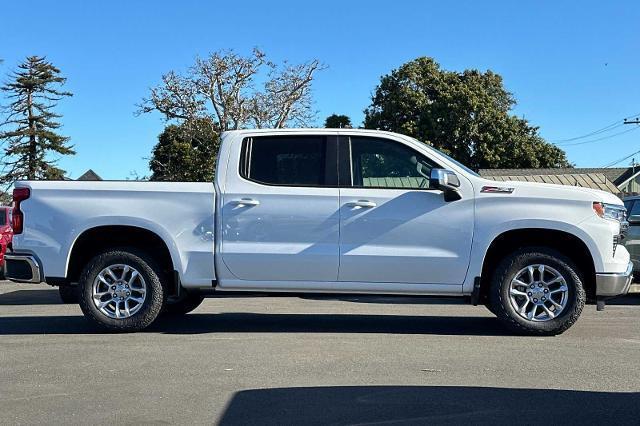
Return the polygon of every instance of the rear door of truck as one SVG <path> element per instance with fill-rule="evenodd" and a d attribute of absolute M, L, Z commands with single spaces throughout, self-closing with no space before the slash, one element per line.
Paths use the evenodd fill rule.
<path fill-rule="evenodd" d="M 337 172 L 337 135 L 288 135 L 247 137 L 231 146 L 230 158 L 222 201 L 222 231 L 221 254 L 223 262 L 235 279 L 225 280 L 225 287 L 242 286 L 242 281 L 336 281 L 338 274 L 339 250 L 339 194 Z"/>

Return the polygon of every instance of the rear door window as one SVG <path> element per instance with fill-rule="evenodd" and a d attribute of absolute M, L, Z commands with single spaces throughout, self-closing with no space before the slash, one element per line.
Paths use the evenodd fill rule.
<path fill-rule="evenodd" d="M 276 136 L 274 137 L 254 137 L 244 141 L 240 173 L 245 178 L 261 184 L 287 186 L 337 186 L 337 165 L 334 160 L 333 165 L 327 158 L 336 158 L 328 151 L 331 147 L 324 136 Z"/>

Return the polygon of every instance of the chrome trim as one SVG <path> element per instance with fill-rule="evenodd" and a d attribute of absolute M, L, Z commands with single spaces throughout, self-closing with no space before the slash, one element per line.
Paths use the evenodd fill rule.
<path fill-rule="evenodd" d="M 5 277 L 10 280 L 15 282 L 34 283 L 38 283 L 42 282 L 42 276 L 41 272 L 40 267 L 35 257 L 31 255 L 21 254 L 11 254 L 7 253 L 5 256 L 5 261 L 3 266 Z M 8 275 L 7 266 L 7 260 L 11 260 L 19 262 L 26 262 L 29 266 L 31 270 L 32 276 L 30 280 L 25 280 L 17 278 L 13 278 Z"/>
<path fill-rule="evenodd" d="M 480 192 L 483 193 L 502 193 L 509 194 L 513 193 L 515 188 L 514 187 L 492 186 L 483 186 Z"/>
<path fill-rule="evenodd" d="M 596 296 L 602 296 L 609 297 L 613 296 L 624 295 L 628 293 L 633 277 L 632 273 L 633 271 L 633 263 L 629 262 L 627 269 L 624 273 L 596 273 Z"/>

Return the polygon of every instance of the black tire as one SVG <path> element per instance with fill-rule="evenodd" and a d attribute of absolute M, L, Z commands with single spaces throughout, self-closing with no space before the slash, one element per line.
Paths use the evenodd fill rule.
<path fill-rule="evenodd" d="M 166 303 L 162 312 L 163 315 L 184 315 L 191 312 L 201 305 L 205 297 L 202 295 L 188 293 L 183 289 L 179 298 L 168 298 Z"/>
<path fill-rule="evenodd" d="M 61 299 L 64 304 L 75 304 L 79 303 L 79 286 L 64 285 L 58 287 L 59 295 Z"/>
<path fill-rule="evenodd" d="M 580 315 L 585 304 L 586 296 L 580 276 L 580 271 L 567 257 L 552 249 L 545 247 L 529 247 L 520 249 L 508 256 L 499 264 L 492 278 L 489 296 L 490 308 L 507 328 L 517 333 L 529 335 L 547 336 L 561 334 L 572 326 Z M 511 304 L 509 292 L 511 282 L 520 270 L 534 264 L 541 264 L 555 269 L 564 279 L 568 289 L 567 294 L 567 302 L 564 308 L 556 317 L 542 321 L 533 321 L 521 316 Z"/>
<path fill-rule="evenodd" d="M 122 248 L 105 251 L 93 258 L 87 265 L 81 275 L 79 283 L 80 291 L 80 306 L 86 318 L 96 325 L 104 329 L 112 331 L 131 332 L 143 330 L 151 324 L 159 315 L 165 302 L 165 293 L 161 279 L 161 270 L 155 263 L 151 257 L 145 253 L 132 248 Z M 136 269 L 145 282 L 146 286 L 146 297 L 137 312 L 126 318 L 111 318 L 100 311 L 93 301 L 92 294 L 93 283 L 101 271 L 109 266 L 119 264 L 126 265 Z"/>

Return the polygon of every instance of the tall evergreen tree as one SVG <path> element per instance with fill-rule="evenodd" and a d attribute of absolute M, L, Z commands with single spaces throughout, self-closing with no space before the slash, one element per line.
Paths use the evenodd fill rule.
<path fill-rule="evenodd" d="M 55 132 L 62 126 L 57 120 L 62 116 L 52 111 L 60 100 L 73 94 L 60 89 L 67 79 L 60 75 L 60 70 L 43 57 L 31 56 L 18 66 L 18 70 L 10 75 L 10 81 L 4 85 L 0 89 L 6 93 L 10 103 L 6 106 L 7 116 L 1 127 L 6 130 L 0 131 L 0 140 L 5 142 L 4 172 L 0 177 L 2 183 L 11 183 L 20 179 L 60 179 L 64 177 L 65 172 L 56 166 L 57 161 L 50 158 L 50 154 L 67 155 L 75 154 L 72 146 L 68 144 L 69 138 Z"/>

